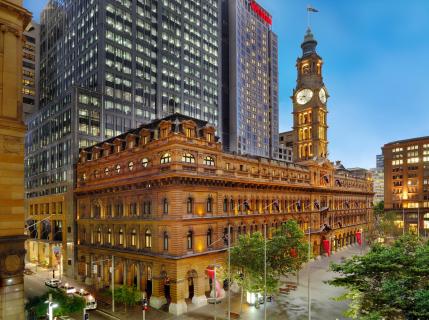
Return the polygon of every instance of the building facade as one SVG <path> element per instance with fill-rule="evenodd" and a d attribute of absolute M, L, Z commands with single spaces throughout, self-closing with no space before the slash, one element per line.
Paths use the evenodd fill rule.
<path fill-rule="evenodd" d="M 23 47 L 25 40 L 24 31 L 31 20 L 31 13 L 23 8 L 21 0 L 14 0 L 10 1 L 0 0 L 0 130 L 0 187 L 1 191 L 0 204 L 0 320 L 24 320 L 24 280 L 23 276 L 25 251 L 24 244 L 26 237 L 24 233 L 24 190 L 23 186 L 24 172 L 23 160 L 24 156 L 24 140 L 25 126 L 23 120 L 22 95 Z"/>
<path fill-rule="evenodd" d="M 38 110 L 39 92 L 39 85 L 40 49 L 40 45 L 39 41 L 40 37 L 40 25 L 33 21 L 26 27 L 24 34 L 25 42 L 23 48 L 23 77 L 22 81 L 23 86 L 22 90 L 24 119 L 26 121 L 30 115 L 34 113 Z"/>
<path fill-rule="evenodd" d="M 358 178 L 337 173 L 333 164 L 326 160 L 310 160 L 301 165 L 258 157 L 243 156 L 223 152 L 221 143 L 215 138 L 215 128 L 202 121 L 179 115 L 173 115 L 130 131 L 117 137 L 81 150 L 77 171 L 77 185 L 76 189 L 78 238 L 78 273 L 82 280 L 100 287 L 109 286 L 112 280 L 109 270 L 114 260 L 114 281 L 118 284 L 135 285 L 150 296 L 151 305 L 158 308 L 168 302 L 170 313 L 179 314 L 187 311 L 187 303 L 201 304 L 206 302 L 206 293 L 211 289 L 211 281 L 206 273 L 216 264 L 224 264 L 226 257 L 225 236 L 230 225 L 232 243 L 241 235 L 263 230 L 265 224 L 270 232 L 288 219 L 296 219 L 303 231 L 310 232 L 314 255 L 324 254 L 322 240 L 329 240 L 333 250 L 356 241 L 355 233 L 366 227 L 372 216 L 372 181 L 367 178 Z"/>
<path fill-rule="evenodd" d="M 293 128 L 295 136 L 294 140 L 293 153 L 295 161 L 304 161 L 310 159 L 327 159 L 328 155 L 327 120 L 327 99 L 329 96 L 323 81 L 322 72 L 323 59 L 316 52 L 317 43 L 310 29 L 308 29 L 301 47 L 303 51 L 302 57 L 298 58 L 296 64 L 298 77 L 297 84 L 292 96 L 293 106 Z"/>
<path fill-rule="evenodd" d="M 376 168 L 371 169 L 372 175 L 373 175 L 374 187 L 374 193 L 375 191 L 374 200 L 374 205 L 383 201 L 384 203 L 384 159 L 383 155 L 377 155 L 376 158 Z"/>
<path fill-rule="evenodd" d="M 411 231 L 418 234 L 427 234 L 429 227 L 429 137 L 416 138 L 391 142 L 384 145 L 382 149 L 384 158 L 384 192 L 385 210 L 394 210 L 398 212 L 397 224 L 405 230 Z"/>
<path fill-rule="evenodd" d="M 293 149 L 294 135 L 294 131 L 288 131 L 279 134 L 279 152 L 278 156 L 279 160 L 281 160 L 289 162 L 293 162 Z"/>
<path fill-rule="evenodd" d="M 67 251 L 62 253 L 68 257 L 69 276 L 73 274 L 74 231 L 74 206 L 72 189 L 75 180 L 73 165 L 77 159 L 78 149 L 112 137 L 155 119 L 176 112 L 202 119 L 214 125 L 221 133 L 220 60 L 220 4 L 219 0 L 184 1 L 180 5 L 176 1 L 140 0 L 96 0 L 86 1 L 64 0 L 50 0 L 41 14 L 40 39 L 40 110 L 28 120 L 29 129 L 26 138 L 26 177 L 27 217 L 31 206 L 36 206 L 41 196 L 44 203 L 57 203 L 57 194 L 65 199 L 63 214 L 69 215 L 65 220 Z"/>
<path fill-rule="evenodd" d="M 278 58 L 278 43 L 277 36 L 271 29 L 272 19 L 269 13 L 253 0 L 223 0 L 222 6 L 223 58 L 224 69 L 222 82 L 223 90 L 223 125 L 222 140 L 227 151 L 270 158 L 278 158 Z"/>

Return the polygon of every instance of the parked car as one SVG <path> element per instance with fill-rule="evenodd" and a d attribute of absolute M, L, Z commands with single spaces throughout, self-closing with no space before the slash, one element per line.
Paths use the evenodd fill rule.
<path fill-rule="evenodd" d="M 61 280 L 53 278 L 51 279 L 49 279 L 45 281 L 45 285 L 52 288 L 58 288 L 61 284 L 62 283 Z"/>
<path fill-rule="evenodd" d="M 97 308 L 97 304 L 96 300 L 93 295 L 92 295 L 87 291 L 83 289 L 81 289 L 73 293 L 76 295 L 83 298 L 86 302 L 86 306 L 85 308 L 89 310 L 93 310 Z"/>
<path fill-rule="evenodd" d="M 76 292 L 76 288 L 72 286 L 67 283 L 66 283 L 58 288 L 67 294 L 74 294 Z"/>

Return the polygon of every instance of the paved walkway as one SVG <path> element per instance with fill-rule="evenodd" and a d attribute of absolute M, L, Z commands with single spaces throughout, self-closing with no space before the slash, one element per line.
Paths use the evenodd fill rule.
<path fill-rule="evenodd" d="M 360 248 L 356 245 L 341 249 L 329 257 L 323 257 L 310 263 L 311 287 L 311 307 L 313 320 L 326 320 L 347 319 L 342 314 L 348 307 L 348 302 L 335 302 L 332 298 L 342 295 L 345 290 L 323 283 L 336 275 L 328 270 L 331 262 L 339 262 L 345 258 L 360 254 Z M 267 320 L 301 320 L 308 319 L 308 264 L 299 273 L 299 282 L 296 290 L 286 295 L 280 294 L 271 302 L 267 302 Z M 227 319 L 227 298 L 215 306 L 210 304 L 191 310 L 193 306 L 189 306 L 189 312 L 180 316 L 175 316 L 164 311 L 150 308 L 146 315 L 146 320 L 168 320 L 172 319 L 187 320 L 203 320 L 214 319 L 215 313 L 218 320 Z M 45 269 L 38 268 L 38 273 L 25 277 L 26 296 L 36 293 L 42 294 L 46 289 L 42 282 L 51 276 L 51 272 Z M 249 320 L 264 319 L 264 304 L 258 310 L 253 306 L 248 306 L 244 300 L 241 320 Z M 121 306 L 116 311 L 114 315 L 119 319 L 133 320 L 142 318 L 142 312 L 140 307 L 129 310 L 126 314 Z M 240 294 L 234 294 L 231 299 L 231 312 L 240 313 Z M 90 319 L 110 319 L 99 312 L 90 311 Z M 63 282 L 67 281 L 79 288 L 83 286 L 74 280 L 64 277 Z M 298 278 L 294 277 L 283 281 L 296 282 Z M 111 307 L 100 308 L 111 314 Z M 80 315 L 75 315 L 74 319 L 82 319 Z"/>

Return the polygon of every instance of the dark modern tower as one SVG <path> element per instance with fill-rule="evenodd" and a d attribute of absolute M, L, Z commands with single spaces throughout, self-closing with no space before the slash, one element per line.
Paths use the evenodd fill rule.
<path fill-rule="evenodd" d="M 66 263 L 72 269 L 74 263 L 72 259 L 74 236 L 72 189 L 75 178 L 73 168 L 80 147 L 85 147 L 114 136 L 157 118 L 176 112 L 207 121 L 217 127 L 217 134 L 222 133 L 220 101 L 220 0 L 192 0 L 172 1 L 150 0 L 50 0 L 41 15 L 40 109 L 29 121 L 29 129 L 26 139 L 26 181 L 27 209 L 35 215 L 30 219 L 39 222 L 55 208 L 56 213 L 61 205 L 61 215 L 68 216 L 58 220 L 56 232 L 53 223 L 43 223 L 39 230 L 30 232 L 43 241 L 54 241 L 57 236 L 58 246 L 66 244 L 68 253 Z M 53 195 L 61 195 L 54 199 Z"/>
<path fill-rule="evenodd" d="M 271 15 L 257 3 L 252 0 L 222 0 L 222 54 L 224 70 L 222 83 L 223 103 L 223 132 L 222 137 L 224 146 L 227 150 L 243 154 L 255 155 L 265 157 L 278 158 L 278 51 L 277 36 L 271 30 L 272 20 Z"/>
<path fill-rule="evenodd" d="M 295 161 L 302 161 L 310 159 L 325 159 L 328 157 L 327 120 L 327 102 L 328 94 L 323 81 L 322 70 L 323 60 L 317 53 L 316 49 L 317 43 L 310 29 L 308 29 L 301 47 L 303 52 L 301 57 L 297 59 L 297 84 L 293 94 L 293 111 L 294 148 L 293 153 Z"/>

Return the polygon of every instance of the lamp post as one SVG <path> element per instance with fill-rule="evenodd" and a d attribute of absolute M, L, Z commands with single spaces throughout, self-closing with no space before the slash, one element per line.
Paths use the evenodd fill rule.
<path fill-rule="evenodd" d="M 48 304 L 48 313 L 47 315 L 49 320 L 53 320 L 53 309 L 59 306 L 58 305 L 58 304 L 53 302 L 52 299 L 52 295 L 50 294 L 49 293 L 49 297 L 47 301 L 44 302 Z"/>

